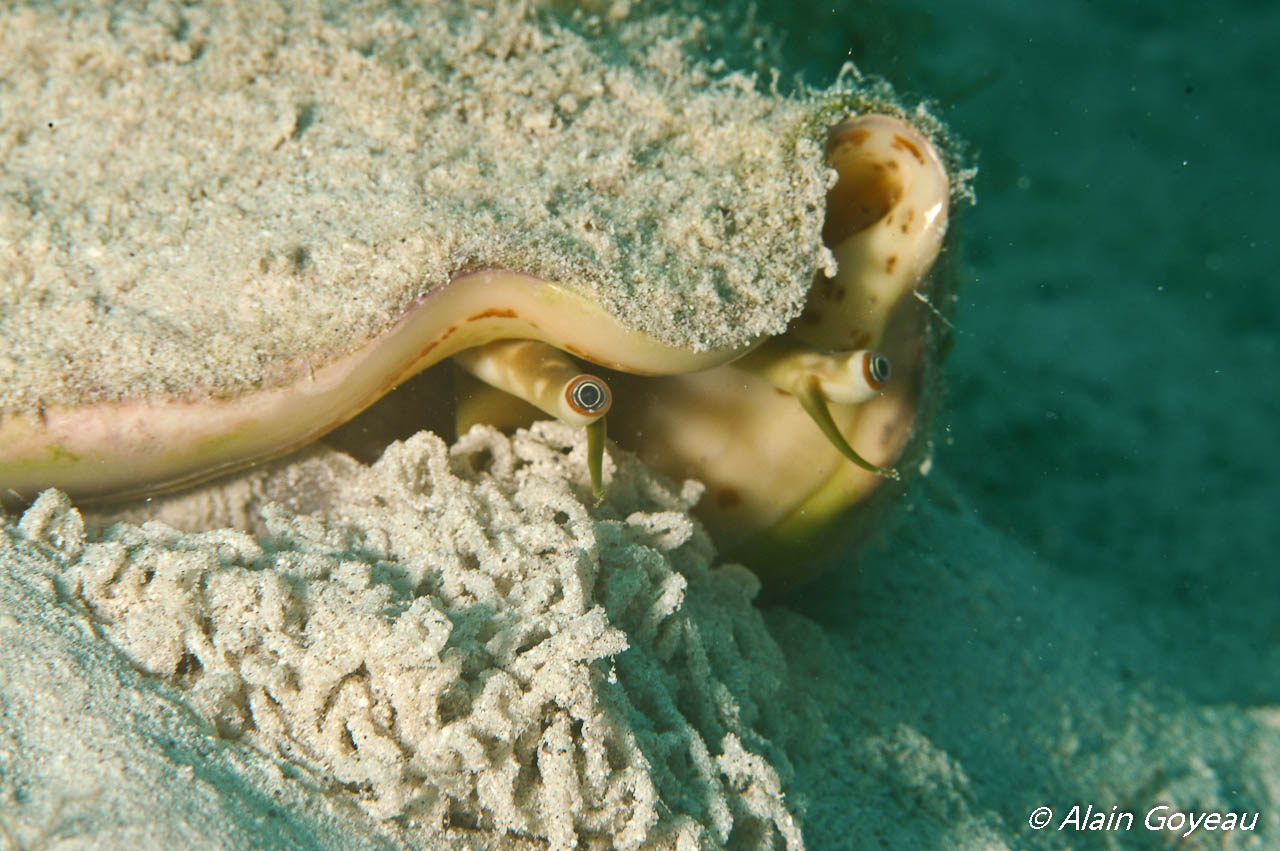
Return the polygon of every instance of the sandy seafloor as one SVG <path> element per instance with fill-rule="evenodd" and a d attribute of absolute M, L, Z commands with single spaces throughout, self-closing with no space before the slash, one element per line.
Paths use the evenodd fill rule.
<path fill-rule="evenodd" d="M 785 55 L 815 82 L 832 78 L 848 52 L 907 92 L 928 97 L 979 158 L 978 207 L 959 217 L 965 275 L 933 467 L 870 550 L 767 616 L 782 644 L 824 706 L 830 723 L 812 760 L 800 763 L 791 795 L 810 848 L 1276 848 L 1280 839 L 1280 549 L 1276 289 L 1267 276 L 1277 255 L 1271 201 L 1280 196 L 1274 104 L 1280 73 L 1273 56 L 1280 12 L 1268 4 L 1067 3 L 900 3 L 874 10 L 875 40 L 821 3 L 793 20 Z M 211 758 L 179 718 L 167 718 L 174 731 L 164 750 L 175 764 L 195 766 L 220 797 L 139 802 L 139 807 L 193 807 L 184 817 L 192 831 L 217 821 L 257 847 L 354 847 L 354 835 L 301 795 L 272 805 L 258 800 L 232 750 Z M 1185 838 L 1144 829 L 1145 813 L 1159 804 L 1181 811 L 1260 813 L 1253 832 L 1197 832 Z M 1136 814 L 1132 829 L 1095 832 L 1056 828 L 1075 805 Z M 93 847 L 74 827 L 85 801 L 68 800 L 50 844 Z M 110 756 L 125 774 L 161 769 L 144 759 L 132 764 L 126 741 Z M 146 693 L 125 682 L 120 713 L 145 711 Z M 1032 831 L 1027 818 L 1040 806 L 1054 811 L 1049 827 Z M 796 625 L 789 609 L 821 624 L 824 638 Z M 87 676 L 102 661 L 81 660 Z"/>

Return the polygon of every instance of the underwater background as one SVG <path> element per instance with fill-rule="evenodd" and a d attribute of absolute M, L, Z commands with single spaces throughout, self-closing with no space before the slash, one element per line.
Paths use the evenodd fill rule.
<path fill-rule="evenodd" d="M 805 836 L 813 848 L 986 846 L 1112 848 L 1280 848 L 1280 552 L 1276 287 L 1277 109 L 1280 6 L 1260 3 L 1069 2 L 872 3 L 854 15 L 816 3 L 761 10 L 791 32 L 782 52 L 811 81 L 831 79 L 846 59 L 889 79 L 908 100 L 925 98 L 968 146 L 978 166 L 977 206 L 956 214 L 963 280 L 932 469 L 875 547 L 790 607 L 820 622 L 848 672 L 840 744 L 859 764 L 845 767 L 820 759 L 802 769 L 814 791 Z M 1146 830 L 1144 814 L 1161 803 L 1180 811 L 1261 812 L 1253 832 L 1179 834 Z M 1131 830 L 1056 829 L 1075 806 L 1137 814 Z M 876 772 L 884 753 L 918 750 L 917 771 Z M 1055 814 L 1047 828 L 1032 831 L 1028 818 L 1043 805 Z"/>
<path fill-rule="evenodd" d="M 916 478 L 869 547 L 835 553 L 829 570 L 801 593 L 765 606 L 765 617 L 801 690 L 826 719 L 807 749 L 775 756 L 794 770 L 785 798 L 812 849 L 1093 848 L 1280 848 L 1280 474 L 1277 328 L 1280 298 L 1273 281 L 1280 174 L 1277 164 L 1280 5 L 1258 2 L 952 2 L 858 0 L 715 4 L 686 2 L 697 9 L 755 16 L 757 42 L 719 46 L 737 66 L 773 62 L 817 88 L 831 84 L 847 61 L 892 83 L 909 106 L 922 100 L 951 128 L 977 172 L 977 205 L 956 210 L 951 258 L 961 278 L 930 473 Z M 19 832 L 8 818 L 21 805 L 6 739 L 0 749 L 0 847 L 20 847 L 23 835 L 88 848 L 103 823 L 174 819 L 199 834 L 221 818 L 261 847 L 400 847 L 355 815 L 314 811 L 260 794 L 263 787 L 313 790 L 287 771 L 261 779 L 248 747 L 203 749 L 212 735 L 178 710 L 172 692 L 127 670 L 104 644 L 83 669 L 107 671 L 93 700 L 74 709 L 92 722 L 96 711 L 125 719 L 190 787 L 191 811 L 114 812 L 85 795 L 56 800 L 55 817 Z M 1143 817 L 1154 812 L 1239 814 L 1249 830 L 1148 830 Z M 1134 813 L 1133 825 L 1091 827 L 1087 814 Z M 119 680 L 133 701 L 115 706 L 101 696 Z M 146 772 L 141 752 L 120 763 L 119 777 Z M 0 664 L 0 686 L 21 691 Z"/>

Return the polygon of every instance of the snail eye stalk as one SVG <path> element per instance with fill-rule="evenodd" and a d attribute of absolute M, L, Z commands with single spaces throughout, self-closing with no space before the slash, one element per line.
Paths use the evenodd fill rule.
<path fill-rule="evenodd" d="M 809 415 L 836 449 L 850 461 L 859 467 L 880 476 L 896 481 L 900 480 L 901 476 L 897 470 L 876 465 L 865 459 L 848 444 L 831 415 L 826 399 L 823 395 L 816 380 L 811 378 L 806 384 L 798 388 L 795 394 L 802 407 Z"/>
<path fill-rule="evenodd" d="M 532 340 L 500 340 L 455 353 L 454 359 L 461 367 L 485 383 L 510 394 L 569 424 L 586 427 L 588 439 L 588 465 L 593 493 L 598 504 L 604 497 L 602 468 L 605 439 L 605 416 L 612 404 L 612 394 L 606 382 L 597 376 L 581 373 L 577 364 L 565 353 L 545 343 Z"/>
<path fill-rule="evenodd" d="M 890 379 L 892 367 L 887 356 L 876 351 L 860 350 L 828 353 L 782 338 L 773 338 L 734 362 L 737 367 L 765 379 L 779 389 L 795 396 L 836 450 L 860 468 L 893 480 L 901 479 L 896 470 L 875 465 L 862 457 L 847 442 L 831 415 L 828 404 L 859 404 L 879 395 Z"/>

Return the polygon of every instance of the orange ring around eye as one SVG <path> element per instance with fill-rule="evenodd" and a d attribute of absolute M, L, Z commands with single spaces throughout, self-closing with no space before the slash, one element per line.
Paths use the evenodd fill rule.
<path fill-rule="evenodd" d="M 612 403 L 612 395 L 606 383 L 601 379 L 592 375 L 584 374 L 576 377 L 569 382 L 565 390 L 565 400 L 572 410 L 582 416 L 602 416 L 608 412 Z"/>
<path fill-rule="evenodd" d="M 889 359 L 879 352 L 869 351 L 864 353 L 862 361 L 864 378 L 869 386 L 876 390 L 880 390 L 889 382 L 891 375 L 891 365 Z"/>

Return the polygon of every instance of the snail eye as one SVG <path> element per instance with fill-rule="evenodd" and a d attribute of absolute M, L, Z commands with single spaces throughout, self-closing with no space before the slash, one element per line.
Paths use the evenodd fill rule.
<path fill-rule="evenodd" d="M 891 367 L 889 359 L 884 355 L 878 352 L 866 352 L 863 359 L 863 370 L 866 381 L 873 389 L 879 390 L 887 384 L 891 376 Z"/>
<path fill-rule="evenodd" d="M 607 386 L 601 379 L 588 375 L 581 375 L 571 381 L 566 389 L 565 396 L 569 404 L 577 413 L 586 416 L 606 413 L 611 405 L 611 394 Z"/>

